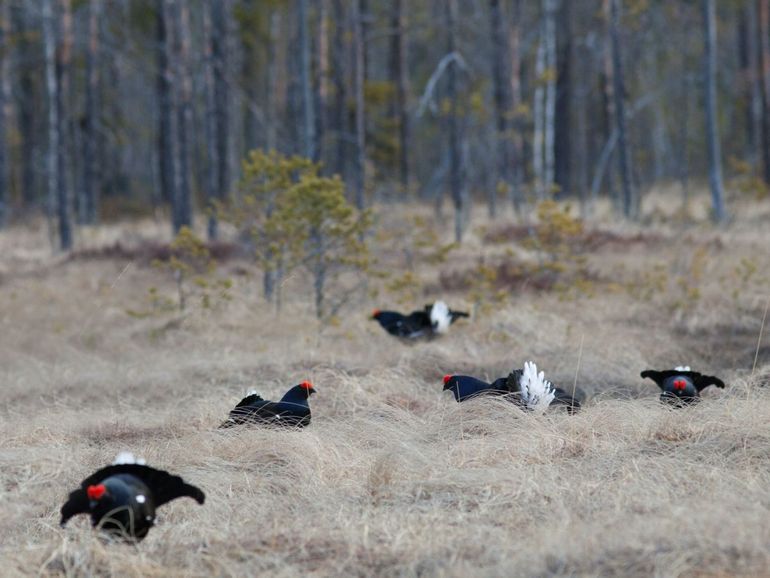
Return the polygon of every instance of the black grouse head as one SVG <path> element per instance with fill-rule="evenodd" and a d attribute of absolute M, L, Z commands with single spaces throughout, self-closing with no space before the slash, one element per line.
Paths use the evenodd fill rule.
<path fill-rule="evenodd" d="M 380 309 L 374 309 L 372 312 L 370 319 L 373 320 L 379 320 L 380 317 L 382 312 Z"/>
<path fill-rule="evenodd" d="M 296 390 L 307 399 L 316 392 L 313 385 L 310 381 L 304 381 L 293 388 Z"/>

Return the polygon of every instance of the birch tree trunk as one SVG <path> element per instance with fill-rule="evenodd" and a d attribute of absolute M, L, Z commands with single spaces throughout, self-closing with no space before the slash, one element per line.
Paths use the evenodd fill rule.
<path fill-rule="evenodd" d="M 704 83 L 706 112 L 706 124 L 708 148 L 709 174 L 713 211 L 713 217 L 716 222 L 724 222 L 725 214 L 721 162 L 721 153 L 718 124 L 716 79 L 717 69 L 716 5 L 714 0 L 702 0 L 705 34 L 704 75 Z"/>

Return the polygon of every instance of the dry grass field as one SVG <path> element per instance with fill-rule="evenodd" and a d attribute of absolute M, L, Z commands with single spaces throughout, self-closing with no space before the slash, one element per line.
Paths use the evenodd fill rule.
<path fill-rule="evenodd" d="M 260 297 L 258 277 L 247 260 L 224 260 L 220 269 L 235 280 L 231 301 L 208 310 L 192 308 L 184 315 L 131 316 L 126 311 L 142 307 L 149 287 L 173 290 L 168 278 L 141 258 L 98 251 L 120 240 L 124 248 L 168 239 L 165 223 L 114 224 L 83 233 L 78 246 L 95 250 L 73 258 L 51 255 L 44 227 L 14 228 L 0 234 L 0 575 L 63 576 L 770 576 L 770 387 L 770 335 L 756 348 L 770 288 L 770 203 L 734 209 L 734 221 L 715 230 L 697 208 L 688 222 L 667 214 L 650 199 L 643 224 L 630 226 L 602 217 L 592 224 L 585 254 L 592 281 L 590 291 L 573 293 L 520 283 L 499 299 L 474 304 L 459 279 L 481 258 L 534 259 L 515 241 L 505 242 L 505 223 L 490 225 L 479 208 L 464 244 L 440 264 L 419 266 L 418 274 L 425 287 L 413 306 L 439 298 L 475 312 L 442 339 L 407 346 L 388 336 L 367 317 L 374 306 L 401 307 L 392 293 L 356 297 L 336 323 L 320 331 L 309 304 L 307 284 L 299 274 L 287 282 L 285 310 L 278 318 Z M 204 489 L 206 505 L 182 499 L 161 508 L 157 526 L 138 547 L 100 542 L 83 516 L 60 529 L 58 510 L 70 489 L 126 449 Z M 458 404 L 442 388 L 442 375 L 459 371 L 493 379 L 534 359 L 552 381 L 568 390 L 576 382 L 587 398 L 580 414 L 526 414 L 507 402 L 486 398 Z M 273 400 L 304 378 L 314 382 L 313 425 L 302 431 L 216 428 L 232 407 L 251 387 Z M 639 379 L 640 370 L 684 365 L 723 377 L 726 390 L 708 388 L 700 405 L 679 411 L 660 406 L 656 384 Z M 391 242 L 374 248 L 383 268 L 403 267 Z M 496 226 L 498 242 L 490 242 L 488 232 Z"/>

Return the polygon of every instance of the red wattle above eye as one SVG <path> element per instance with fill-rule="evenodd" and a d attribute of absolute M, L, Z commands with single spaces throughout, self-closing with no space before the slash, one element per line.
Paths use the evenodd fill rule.
<path fill-rule="evenodd" d="M 90 500 L 99 500 L 106 492 L 106 488 L 103 483 L 98 485 L 92 485 L 87 488 L 87 494 Z"/>

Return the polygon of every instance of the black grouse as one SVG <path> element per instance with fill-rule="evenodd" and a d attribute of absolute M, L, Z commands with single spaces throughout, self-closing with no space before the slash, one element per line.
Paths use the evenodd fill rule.
<path fill-rule="evenodd" d="M 714 376 L 706 375 L 691 370 L 686 366 L 663 371 L 647 370 L 640 373 L 642 378 L 650 378 L 661 388 L 662 392 L 660 398 L 662 402 L 670 403 L 677 407 L 694 403 L 700 400 L 700 392 L 705 388 L 711 385 L 715 385 L 719 388 L 725 388 L 725 383 L 720 379 Z"/>
<path fill-rule="evenodd" d="M 423 310 L 414 311 L 407 315 L 394 311 L 383 311 L 378 309 L 374 311 L 371 318 L 379 322 L 382 327 L 391 335 L 405 339 L 431 338 L 437 335 L 446 333 L 451 325 L 458 319 L 464 317 L 469 317 L 469 313 L 450 310 L 444 301 L 438 301 L 433 304 L 426 305 Z"/>
<path fill-rule="evenodd" d="M 523 369 L 516 369 L 507 376 L 488 383 L 470 376 L 460 375 L 445 375 L 444 380 L 444 390 L 450 390 L 457 401 L 461 402 L 479 395 L 512 395 L 511 399 L 521 407 L 532 410 L 541 410 L 553 405 L 559 405 L 566 406 L 567 410 L 572 413 L 580 408 L 580 401 L 561 388 L 553 386 L 544 376 L 544 372 L 538 372 L 536 364 L 532 362 L 526 362 Z"/>
<path fill-rule="evenodd" d="M 190 497 L 203 505 L 206 496 L 199 488 L 185 483 L 181 477 L 136 462 L 131 454 L 124 453 L 119 455 L 115 463 L 100 470 L 84 480 L 79 488 L 71 493 L 67 501 L 61 508 L 61 526 L 65 525 L 70 518 L 79 514 L 90 514 L 93 525 L 114 538 L 130 541 L 142 541 L 155 522 L 156 508 L 179 497 Z"/>
<path fill-rule="evenodd" d="M 230 413 L 228 419 L 219 427 L 224 428 L 242 424 L 253 424 L 295 427 L 303 427 L 309 425 L 311 421 L 311 413 L 308 401 L 309 397 L 316 391 L 310 381 L 304 381 L 289 390 L 279 402 L 272 402 L 264 399 L 256 393 L 252 393 L 240 401 Z"/>

